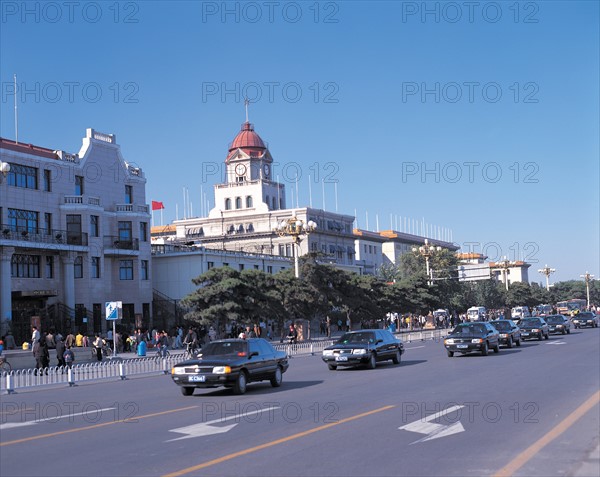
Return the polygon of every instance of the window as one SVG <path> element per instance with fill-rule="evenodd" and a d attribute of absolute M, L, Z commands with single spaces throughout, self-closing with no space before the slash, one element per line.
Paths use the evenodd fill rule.
<path fill-rule="evenodd" d="M 82 245 L 83 241 L 82 240 L 81 215 L 67 214 L 66 218 L 67 226 L 67 243 L 71 245 Z"/>
<path fill-rule="evenodd" d="M 140 279 L 143 280 L 148 280 L 149 278 L 149 261 L 147 260 L 141 260 L 141 266 Z"/>
<path fill-rule="evenodd" d="M 208 261 L 207 264 L 207 269 L 209 270 L 213 268 L 214 268 L 214 262 L 210 261 Z"/>
<path fill-rule="evenodd" d="M 365 244 L 363 245 L 364 249 L 364 252 L 366 255 L 367 251 L 367 244 Z"/>
<path fill-rule="evenodd" d="M 236 197 L 235 200 L 235 208 L 237 209 L 241 209 L 242 207 L 242 199 L 240 197 Z"/>
<path fill-rule="evenodd" d="M 46 257 L 45 278 L 50 279 L 54 277 L 54 271 L 53 273 L 54 267 L 54 257 L 52 256 L 46 256 Z"/>
<path fill-rule="evenodd" d="M 119 279 L 122 280 L 133 280 L 133 260 L 120 260 L 119 275 Z"/>
<path fill-rule="evenodd" d="M 84 177 L 82 176 L 75 176 L 75 195 L 83 195 L 84 193 Z"/>
<path fill-rule="evenodd" d="M 7 183 L 11 186 L 33 189 L 37 189 L 37 168 L 16 164 L 10 163 L 10 170 L 7 176 Z"/>
<path fill-rule="evenodd" d="M 99 235 L 99 216 L 94 215 L 90 215 L 90 236 L 93 237 L 98 237 Z"/>
<path fill-rule="evenodd" d="M 238 234 L 239 233 L 243 233 L 244 232 L 244 228 L 243 224 L 240 224 L 237 229 Z"/>
<path fill-rule="evenodd" d="M 49 192 L 51 192 L 51 172 L 52 171 L 44 169 L 43 173 L 44 191 Z"/>
<path fill-rule="evenodd" d="M 231 210 L 231 200 L 232 199 L 229 198 L 225 199 L 225 210 Z"/>
<path fill-rule="evenodd" d="M 223 262 L 223 267 L 228 267 L 229 265 L 229 263 L 225 262 Z"/>
<path fill-rule="evenodd" d="M 270 196 L 268 195 L 266 195 L 265 202 L 267 205 L 268 206 L 269 206 L 270 200 Z"/>
<path fill-rule="evenodd" d="M 144 242 L 147 242 L 148 240 L 148 223 L 146 222 L 140 222 L 140 240 Z"/>
<path fill-rule="evenodd" d="M 285 255 L 285 251 L 284 246 L 283 244 L 279 244 L 278 249 L 278 251 L 280 256 L 284 256 Z"/>
<path fill-rule="evenodd" d="M 273 272 L 273 267 L 269 265 L 268 267 L 267 265 L 267 272 L 270 274 L 274 273 Z"/>
<path fill-rule="evenodd" d="M 239 264 L 239 271 L 243 271 L 245 269 L 245 265 L 243 264 Z"/>
<path fill-rule="evenodd" d="M 253 201 L 252 196 L 247 196 L 246 199 L 246 208 L 252 208 L 253 206 Z"/>
<path fill-rule="evenodd" d="M 44 228 L 45 228 L 44 232 L 47 236 L 52 234 L 52 214 L 50 213 L 44 213 Z"/>
<path fill-rule="evenodd" d="M 38 227 L 38 213 L 34 211 L 30 211 L 18 209 L 14 209 L 8 208 L 8 226 L 14 231 L 37 233 Z"/>
<path fill-rule="evenodd" d="M 119 240 L 126 241 L 131 241 L 132 239 L 132 222 L 130 221 L 119 221 L 118 224 L 118 236 Z"/>
<path fill-rule="evenodd" d="M 75 259 L 74 264 L 74 278 L 77 279 L 83 278 L 83 257 L 78 255 Z"/>
<path fill-rule="evenodd" d="M 34 255 L 13 254 L 11 258 L 11 277 L 16 278 L 40 278 L 40 256 Z"/>
<path fill-rule="evenodd" d="M 276 199 L 274 196 L 272 199 L 272 209 L 277 209 L 277 204 Z"/>
<path fill-rule="evenodd" d="M 125 185 L 125 204 L 132 204 L 133 202 L 133 187 L 130 185 Z"/>
<path fill-rule="evenodd" d="M 91 267 L 90 274 L 91 278 L 100 278 L 100 257 L 91 257 Z"/>
<path fill-rule="evenodd" d="M 256 270 L 259 270 L 259 265 L 256 264 L 252 267 Z"/>

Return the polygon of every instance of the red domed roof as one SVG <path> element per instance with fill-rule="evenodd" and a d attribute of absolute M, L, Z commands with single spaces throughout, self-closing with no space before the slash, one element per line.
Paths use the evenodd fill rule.
<path fill-rule="evenodd" d="M 248 122 L 242 124 L 241 130 L 234 139 L 229 149 L 229 153 L 239 148 L 247 152 L 247 150 L 262 151 L 266 149 L 266 146 L 260 137 L 254 130 L 254 126 Z"/>

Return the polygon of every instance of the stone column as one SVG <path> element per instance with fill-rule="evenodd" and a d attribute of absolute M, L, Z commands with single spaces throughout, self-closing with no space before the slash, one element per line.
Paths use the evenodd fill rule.
<path fill-rule="evenodd" d="M 3 336 L 7 333 L 12 323 L 11 276 L 11 259 L 15 249 L 14 247 L 0 247 L 0 335 Z"/>
<path fill-rule="evenodd" d="M 75 293 L 74 270 L 74 265 L 75 255 L 69 252 L 61 253 L 61 259 L 63 271 L 62 275 L 63 281 L 64 298 L 65 304 L 68 307 L 74 312 L 75 308 Z M 74 316 L 69 317 L 73 320 Z"/>

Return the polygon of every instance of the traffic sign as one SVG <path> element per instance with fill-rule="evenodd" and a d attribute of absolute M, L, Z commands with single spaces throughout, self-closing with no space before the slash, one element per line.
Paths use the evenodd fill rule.
<path fill-rule="evenodd" d="M 114 301 L 116 302 L 107 302 L 105 303 L 106 315 L 106 319 L 109 320 L 118 320 L 120 317 L 120 311 L 122 308 L 122 302 L 118 302 Z"/>

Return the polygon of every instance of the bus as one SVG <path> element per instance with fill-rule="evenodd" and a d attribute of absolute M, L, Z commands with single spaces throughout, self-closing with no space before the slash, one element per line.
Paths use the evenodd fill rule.
<path fill-rule="evenodd" d="M 557 303 L 557 310 L 558 314 L 567 315 L 573 315 L 585 310 L 588 302 L 584 299 L 571 299 L 569 300 L 561 301 Z"/>

